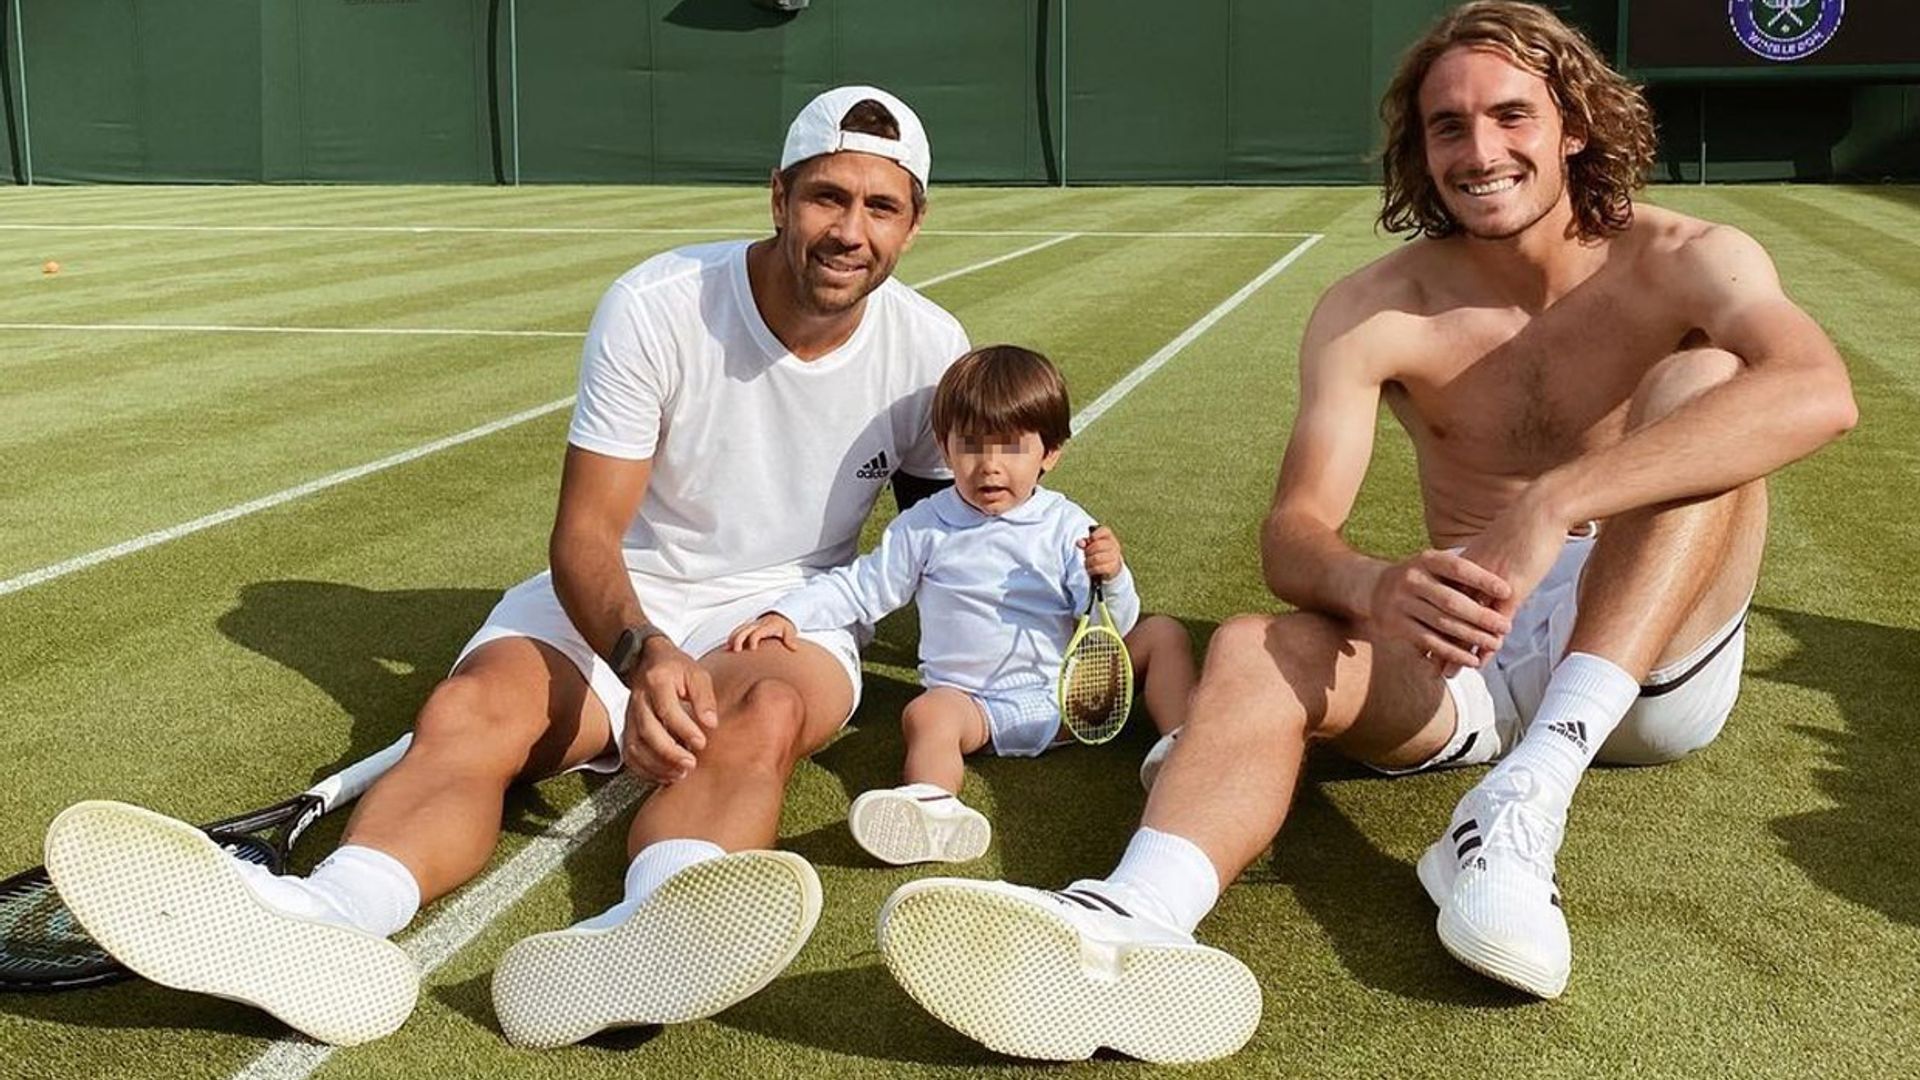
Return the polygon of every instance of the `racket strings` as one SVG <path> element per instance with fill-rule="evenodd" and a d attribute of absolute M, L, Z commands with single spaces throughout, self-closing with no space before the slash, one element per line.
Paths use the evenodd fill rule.
<path fill-rule="evenodd" d="M 1124 644 L 1116 634 L 1095 632 L 1085 635 L 1067 659 L 1063 675 L 1062 707 L 1065 720 L 1085 738 L 1098 738 L 1117 730 L 1126 720 L 1130 706 L 1130 674 Z"/>
<path fill-rule="evenodd" d="M 84 968 L 111 964 L 111 960 L 86 933 L 60 900 L 50 881 L 43 879 L 9 890 L 0 899 L 0 971 L 15 977 L 49 977 Z"/>

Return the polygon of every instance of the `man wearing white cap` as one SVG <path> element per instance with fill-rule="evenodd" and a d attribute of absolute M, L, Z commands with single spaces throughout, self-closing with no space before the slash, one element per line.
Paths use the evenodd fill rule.
<path fill-rule="evenodd" d="M 569 769 L 631 770 L 658 785 L 632 821 L 624 898 L 599 917 L 513 945 L 494 974 L 495 1007 L 509 1040 L 534 1047 L 571 1043 L 608 1027 L 683 1021 L 713 1014 L 760 989 L 788 965 L 812 932 L 822 901 L 817 875 L 799 855 L 771 850 L 789 772 L 842 727 L 859 699 L 858 643 L 848 630 L 806 635 L 791 649 L 726 652 L 727 633 L 811 576 L 852 559 L 861 527 L 885 481 L 904 505 L 950 481 L 929 426 L 932 391 L 945 367 L 969 347 L 955 319 L 889 276 L 922 223 L 931 151 L 917 116 L 893 95 L 857 85 L 820 94 L 793 120 L 771 189 L 773 237 L 684 247 L 644 261 L 608 289 L 589 327 L 546 571 L 508 591 L 422 708 L 408 755 L 363 797 L 339 848 L 308 877 L 278 877 L 229 857 L 189 826 L 122 804 L 82 803 L 48 831 L 55 882 L 89 931 L 130 968 L 157 981 L 254 1004 L 319 1040 L 351 1044 L 392 1032 L 412 1010 L 420 982 L 414 962 L 390 940 L 420 908 L 478 874 L 495 849 L 508 785 Z M 152 915 L 193 911 L 190 929 Z"/>

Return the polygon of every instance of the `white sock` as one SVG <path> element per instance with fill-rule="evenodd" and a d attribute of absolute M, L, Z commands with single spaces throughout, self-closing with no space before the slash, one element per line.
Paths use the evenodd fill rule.
<path fill-rule="evenodd" d="M 894 790 L 917 799 L 930 799 L 941 796 L 957 799 L 957 794 L 935 784 L 929 783 L 914 783 L 900 786 Z"/>
<path fill-rule="evenodd" d="M 694 839 L 669 839 L 649 844 L 631 862 L 625 876 L 625 894 L 623 899 L 600 914 L 576 924 L 575 929 L 607 929 L 624 923 L 643 902 L 664 882 L 687 867 L 725 855 L 724 849 L 709 841 Z"/>
<path fill-rule="evenodd" d="M 1218 873 L 1208 856 L 1196 845 L 1182 837 L 1142 826 L 1135 832 L 1118 866 L 1104 881 L 1125 888 L 1160 910 L 1147 913 L 1189 935 L 1216 903 L 1220 889 Z"/>
<path fill-rule="evenodd" d="M 288 875 L 276 876 L 262 866 L 241 862 L 243 878 L 258 898 L 283 912 L 352 928 L 386 938 L 406 927 L 421 906 L 418 882 L 402 863 L 378 849 L 357 845 L 345 845 L 329 856 L 306 878 Z"/>
<path fill-rule="evenodd" d="M 1540 707 L 1518 747 L 1491 771 L 1481 785 L 1491 786 L 1520 769 L 1532 775 L 1535 804 L 1558 820 L 1564 820 L 1574 789 L 1600 747 L 1612 733 L 1640 693 L 1640 682 L 1609 660 L 1587 653 L 1571 653 L 1555 668 Z"/>

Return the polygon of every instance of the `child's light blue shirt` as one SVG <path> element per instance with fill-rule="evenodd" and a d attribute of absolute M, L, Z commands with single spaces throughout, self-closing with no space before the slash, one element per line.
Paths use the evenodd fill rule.
<path fill-rule="evenodd" d="M 1091 584 L 1078 543 L 1087 537 L 1095 519 L 1060 493 L 1037 487 L 1028 501 L 997 517 L 979 512 L 950 487 L 911 506 L 887 527 L 877 548 L 848 565 L 816 577 L 773 607 L 803 631 L 873 623 L 916 597 L 920 618 L 920 672 L 924 686 L 949 686 L 983 697 L 1052 686 L 1058 677 L 1064 651 L 1078 618 L 1090 602 Z M 1130 630 L 1140 615 L 1140 602 L 1129 570 L 1124 569 L 1115 579 L 1102 583 L 1109 609 L 1121 634 Z"/>

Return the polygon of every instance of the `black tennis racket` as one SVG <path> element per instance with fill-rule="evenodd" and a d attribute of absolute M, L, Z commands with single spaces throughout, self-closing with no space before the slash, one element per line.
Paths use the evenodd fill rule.
<path fill-rule="evenodd" d="M 132 975 L 89 937 L 59 898 L 43 865 L 0 881 L 0 991 L 58 991 L 101 985 Z M 356 798 L 400 760 L 412 740 L 410 733 L 379 752 L 325 778 L 301 794 L 274 805 L 200 826 L 209 836 L 238 858 L 281 872 L 291 848 L 312 823 L 331 810 Z"/>

